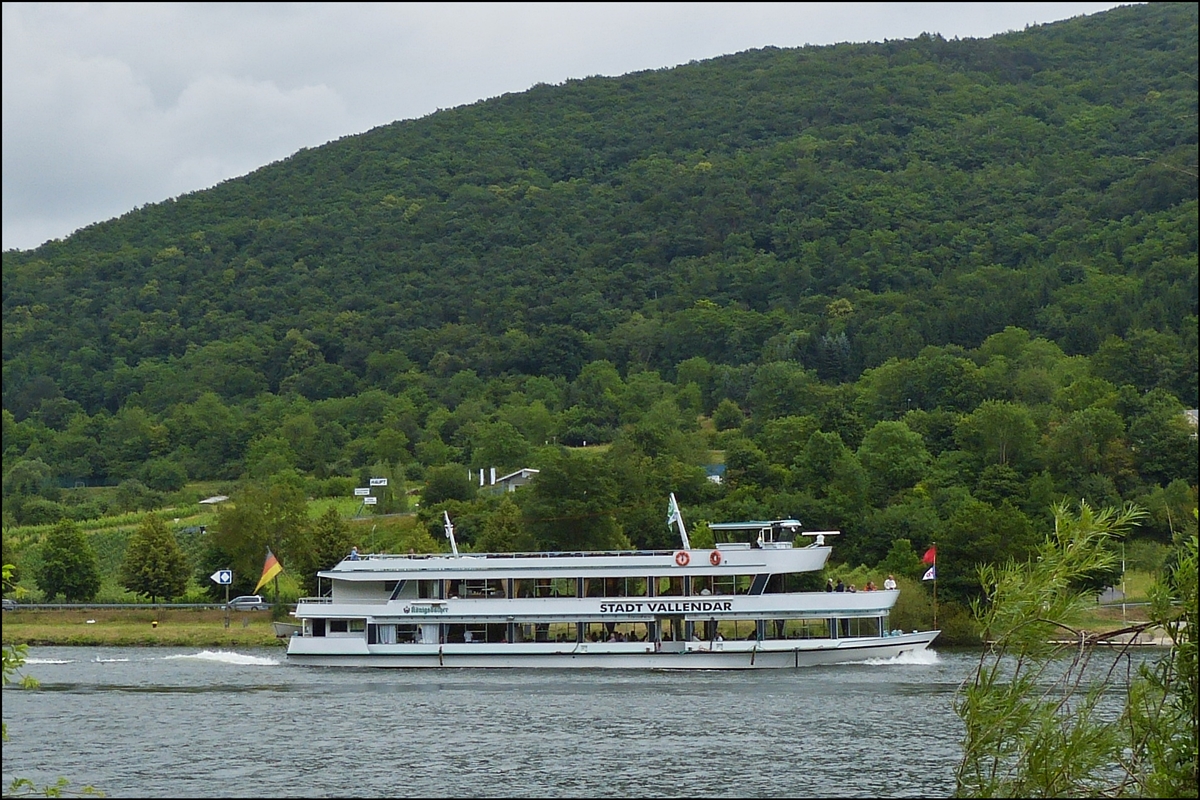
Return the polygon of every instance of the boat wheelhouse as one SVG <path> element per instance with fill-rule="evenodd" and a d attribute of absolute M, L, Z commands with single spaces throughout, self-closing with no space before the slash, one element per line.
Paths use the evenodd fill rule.
<path fill-rule="evenodd" d="M 562 667 L 684 669 L 745 669 L 780 668 L 888 657 L 926 648 L 939 633 L 890 631 L 887 618 L 898 596 L 897 590 L 838 592 L 805 590 L 814 573 L 824 568 L 832 550 L 824 541 L 838 531 L 803 532 L 796 519 L 711 524 L 714 534 L 737 533 L 750 541 L 724 541 L 710 549 L 692 548 L 672 496 L 671 519 L 679 528 L 683 547 L 674 551 L 645 551 L 459 554 L 448 515 L 445 519 L 451 554 L 365 555 L 347 559 L 317 575 L 327 594 L 300 599 L 294 614 L 301 628 L 288 639 L 288 660 L 296 664 L 398 667 Z M 793 541 L 798 534 L 811 539 L 803 546 Z"/>

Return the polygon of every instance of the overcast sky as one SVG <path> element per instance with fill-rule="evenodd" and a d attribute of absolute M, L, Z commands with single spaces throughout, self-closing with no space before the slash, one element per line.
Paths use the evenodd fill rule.
<path fill-rule="evenodd" d="M 671 66 L 770 45 L 782 47 L 909 38 L 928 31 L 950 38 L 979 37 L 1104 10 L 1118 3 L 945 3 L 329 4 L 45 4 L 4 2 L 3 12 L 3 249 L 30 248 L 138 207 L 212 185 L 307 148 L 384 124 L 547 83 Z"/>

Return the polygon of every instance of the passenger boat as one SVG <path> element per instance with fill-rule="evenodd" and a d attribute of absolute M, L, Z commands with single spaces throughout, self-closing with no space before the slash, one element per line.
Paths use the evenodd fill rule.
<path fill-rule="evenodd" d="M 318 574 L 321 596 L 301 598 L 294 613 L 301 629 L 287 640 L 288 662 L 305 665 L 418 668 L 489 667 L 527 668 L 736 669 L 788 668 L 895 656 L 925 649 L 939 633 L 890 631 L 887 618 L 899 595 L 896 590 L 849 592 L 801 591 L 801 576 L 824 569 L 832 549 L 824 541 L 838 531 L 804 531 L 795 519 L 710 524 L 714 534 L 731 538 L 711 548 L 693 548 L 672 495 L 668 522 L 678 526 L 682 547 L 667 551 L 508 553 L 459 553 L 449 515 L 444 516 L 450 554 L 357 554 Z M 806 545 L 796 545 L 797 534 L 811 539 Z"/>

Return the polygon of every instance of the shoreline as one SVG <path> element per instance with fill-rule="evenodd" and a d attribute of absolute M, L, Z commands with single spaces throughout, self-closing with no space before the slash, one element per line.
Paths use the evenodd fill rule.
<path fill-rule="evenodd" d="M 106 646 L 216 647 L 283 647 L 284 641 L 276 637 L 269 612 L 239 612 L 230 615 L 227 626 L 223 609 L 122 609 L 20 610 L 4 612 L 0 638 L 4 645 L 101 647 Z"/>

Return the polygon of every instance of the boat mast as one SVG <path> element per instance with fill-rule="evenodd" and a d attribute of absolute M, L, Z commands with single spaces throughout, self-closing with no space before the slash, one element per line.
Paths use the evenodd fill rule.
<path fill-rule="evenodd" d="M 669 502 L 667 524 L 669 528 L 673 524 L 677 525 L 682 541 L 682 546 L 684 550 L 690 550 L 690 544 L 684 523 L 675 497 L 672 491 L 669 496 Z"/>
<path fill-rule="evenodd" d="M 451 546 L 453 555 L 458 557 L 459 553 L 454 535 L 454 527 L 448 515 L 448 511 L 444 511 L 444 525 L 446 538 L 449 539 Z"/>

